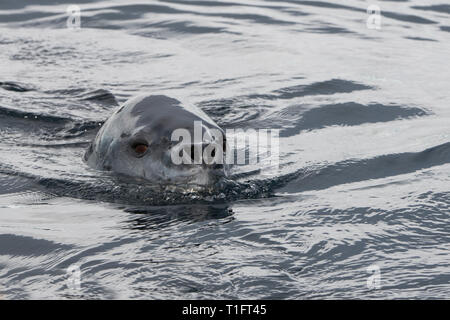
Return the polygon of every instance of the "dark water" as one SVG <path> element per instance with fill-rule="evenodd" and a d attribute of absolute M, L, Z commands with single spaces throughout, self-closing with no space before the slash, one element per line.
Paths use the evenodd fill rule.
<path fill-rule="evenodd" d="M 380 30 L 366 28 L 367 8 L 372 2 L 350 0 L 343 2 L 320 1 L 77 1 L 82 11 L 81 30 L 66 29 L 67 1 L 42 0 L 33 2 L 1 0 L 0 9 L 0 296 L 5 299 L 124 298 L 165 299 L 169 298 L 294 299 L 335 298 L 449 298 L 450 288 L 450 194 L 449 190 L 450 148 L 450 6 L 443 1 L 379 1 L 382 17 Z M 92 170 L 81 161 L 84 149 L 113 109 L 132 96 L 145 92 L 166 94 L 199 106 L 224 128 L 280 128 L 280 171 L 273 177 L 264 176 L 253 166 L 236 166 L 233 170 L 234 183 L 212 195 L 145 192 L 142 186 L 120 184 L 114 177 Z M 77 266 L 81 273 L 80 289 L 69 286 L 67 268 Z M 368 286 L 369 265 L 379 269 L 379 287 Z"/>

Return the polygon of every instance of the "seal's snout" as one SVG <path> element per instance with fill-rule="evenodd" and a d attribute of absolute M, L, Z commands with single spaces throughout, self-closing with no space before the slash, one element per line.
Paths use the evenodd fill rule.
<path fill-rule="evenodd" d="M 182 143 L 177 145 L 170 150 L 171 154 L 171 159 L 175 165 L 199 165 L 209 169 L 215 169 L 215 170 L 224 168 L 224 151 L 222 145 L 211 143 L 188 143 L 184 144 Z"/>

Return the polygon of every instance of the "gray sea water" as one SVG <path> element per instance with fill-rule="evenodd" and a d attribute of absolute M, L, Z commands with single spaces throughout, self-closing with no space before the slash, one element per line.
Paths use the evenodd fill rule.
<path fill-rule="evenodd" d="M 443 0 L 412 1 L 299 1 L 227 0 L 213 1 L 132 1 L 0 0 L 0 298 L 7 299 L 334 299 L 450 298 L 450 62 L 450 5 Z M 280 129 L 280 169 L 274 177 L 268 177 L 252 166 L 235 166 L 232 172 L 235 185 L 217 191 L 220 197 L 146 193 L 141 186 L 121 185 L 114 177 L 89 168 L 82 160 L 83 153 L 96 132 L 117 106 L 139 93 L 160 93 L 199 106 L 224 128 Z M 67 29 L 67 6 L 77 4 L 81 10 L 81 30 Z M 368 5 L 378 5 L 381 11 L 379 29 L 368 28 Z"/>

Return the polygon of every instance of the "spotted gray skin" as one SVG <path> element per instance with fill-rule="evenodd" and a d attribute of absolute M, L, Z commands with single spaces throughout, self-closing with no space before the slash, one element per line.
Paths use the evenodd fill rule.
<path fill-rule="evenodd" d="M 219 164 L 174 164 L 171 158 L 171 152 L 182 145 L 182 141 L 171 141 L 172 132 L 177 129 L 187 129 L 194 137 L 194 121 L 201 121 L 203 133 L 207 136 L 212 129 L 219 130 L 225 136 L 223 130 L 208 116 L 198 108 L 183 105 L 177 100 L 163 95 L 144 95 L 130 99 L 122 106 L 117 109 L 114 113 L 104 124 L 86 152 L 84 158 L 88 165 L 96 169 L 111 171 L 126 176 L 143 179 L 156 183 L 190 184 L 203 186 L 212 184 L 219 178 L 226 175 L 226 167 Z M 138 154 L 135 148 L 136 144 L 143 144 L 149 146 L 144 154 Z M 183 144 L 183 148 L 191 150 L 194 141 L 190 144 Z"/>

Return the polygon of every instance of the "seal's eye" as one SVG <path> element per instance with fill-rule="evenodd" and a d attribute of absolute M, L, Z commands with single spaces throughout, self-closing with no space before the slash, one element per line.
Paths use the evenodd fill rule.
<path fill-rule="evenodd" d="M 146 153 L 148 149 L 148 145 L 145 143 L 140 142 L 136 142 L 131 145 L 132 149 L 133 149 L 137 156 L 141 156 L 145 154 Z"/>

